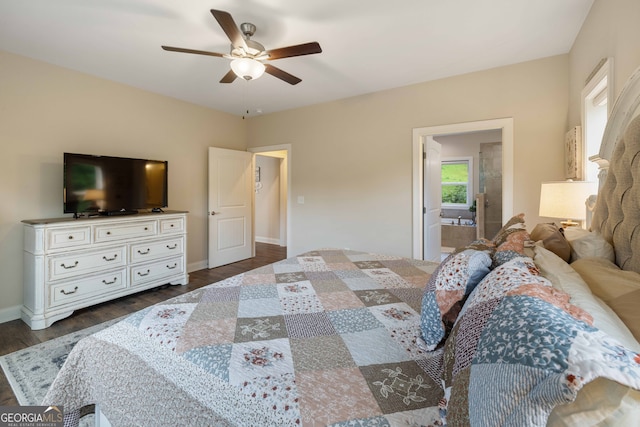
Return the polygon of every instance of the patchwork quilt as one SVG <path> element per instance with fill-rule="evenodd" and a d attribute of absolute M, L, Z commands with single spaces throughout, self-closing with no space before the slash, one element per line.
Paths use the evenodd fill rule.
<path fill-rule="evenodd" d="M 42 404 L 64 406 L 66 423 L 76 422 L 79 408 L 96 403 L 114 426 L 146 425 L 337 426 L 485 426 L 489 425 L 544 426 L 554 406 L 572 401 L 582 386 L 597 377 L 605 377 L 640 390 L 640 357 L 590 325 L 590 315 L 569 304 L 569 296 L 552 288 L 529 257 L 517 257 L 495 268 L 475 286 L 440 347 L 429 352 L 421 331 L 422 299 L 431 276 L 452 273 L 431 262 L 351 251 L 323 250 L 310 252 L 233 277 L 137 312 L 124 320 L 79 342 L 70 354 Z M 434 323 L 436 328 L 442 328 L 438 310 Z"/>
<path fill-rule="evenodd" d="M 440 381 L 441 353 L 429 353 L 418 348 L 420 306 L 424 288 L 437 263 L 351 251 L 323 250 L 311 252 L 239 275 L 140 311 L 121 322 L 79 342 L 69 356 L 45 400 L 63 406 L 70 420 L 72 411 L 88 404 L 99 403 L 102 411 L 114 426 L 149 425 L 244 425 L 248 426 L 349 425 L 438 425 L 440 418 L 437 405 L 442 396 Z"/>

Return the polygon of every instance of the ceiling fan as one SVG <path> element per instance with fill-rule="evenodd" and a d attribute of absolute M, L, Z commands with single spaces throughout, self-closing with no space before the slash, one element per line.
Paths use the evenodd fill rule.
<path fill-rule="evenodd" d="M 250 23 L 244 23 L 238 28 L 232 17 L 228 12 L 213 9 L 210 11 L 232 43 L 229 55 L 213 52 L 167 46 L 161 46 L 163 50 L 219 57 L 231 59 L 231 70 L 221 79 L 219 83 L 232 83 L 238 76 L 247 80 L 257 79 L 265 72 L 292 85 L 298 84 L 301 79 L 270 64 L 266 64 L 262 61 L 270 61 L 285 58 L 319 53 L 323 52 L 318 42 L 312 42 L 281 48 L 266 50 L 263 45 L 251 39 L 256 30 L 256 26 Z"/>

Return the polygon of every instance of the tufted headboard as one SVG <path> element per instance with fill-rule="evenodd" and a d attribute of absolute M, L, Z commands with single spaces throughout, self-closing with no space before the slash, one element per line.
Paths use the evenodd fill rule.
<path fill-rule="evenodd" d="M 617 100 L 606 128 L 599 156 L 591 159 L 599 164 L 601 171 L 600 176 L 600 187 L 591 224 L 591 229 L 602 234 L 614 247 L 617 265 L 622 269 L 640 272 L 640 69 L 638 69 L 629 80 Z"/>

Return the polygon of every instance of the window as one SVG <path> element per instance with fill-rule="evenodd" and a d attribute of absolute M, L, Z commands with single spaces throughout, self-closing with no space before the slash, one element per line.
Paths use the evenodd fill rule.
<path fill-rule="evenodd" d="M 585 172 L 583 176 L 579 178 L 589 181 L 597 181 L 598 172 L 598 168 L 597 164 L 589 161 L 590 157 L 598 155 L 602 139 L 611 107 L 613 97 L 612 88 L 608 81 L 613 74 L 613 59 L 609 58 L 601 61 L 593 72 L 581 94 L 582 98 L 582 115 L 584 156 Z"/>
<path fill-rule="evenodd" d="M 468 208 L 471 203 L 471 194 L 473 189 L 472 182 L 472 158 L 459 158 L 446 160 L 441 162 L 442 201 L 442 206 L 452 208 Z"/>

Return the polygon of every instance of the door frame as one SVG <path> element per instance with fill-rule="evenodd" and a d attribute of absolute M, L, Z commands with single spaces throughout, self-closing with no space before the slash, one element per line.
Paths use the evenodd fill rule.
<path fill-rule="evenodd" d="M 281 187 L 280 195 L 282 196 L 283 191 L 286 195 L 286 209 L 280 209 L 280 221 L 281 227 L 284 225 L 286 232 L 286 238 L 287 258 L 289 255 L 289 249 L 292 245 L 291 241 L 292 237 L 291 225 L 292 207 L 291 193 L 292 177 L 292 144 L 282 144 L 278 145 L 251 147 L 246 150 L 254 154 L 254 164 L 255 162 L 255 155 L 262 153 L 277 151 L 286 151 L 286 184 L 284 189 Z M 254 204 L 254 219 L 255 217 L 255 202 Z"/>
<path fill-rule="evenodd" d="M 503 149 L 502 164 L 502 217 L 504 222 L 513 216 L 513 201 L 514 151 L 513 118 L 493 119 L 417 128 L 413 128 L 412 153 L 413 173 L 412 182 L 413 180 L 412 237 L 413 245 L 412 256 L 416 259 L 424 259 L 423 229 L 424 221 L 423 215 L 424 199 L 423 195 L 424 187 L 423 182 L 424 176 L 423 149 L 425 140 L 428 136 L 498 129 L 502 129 L 502 145 Z"/>

